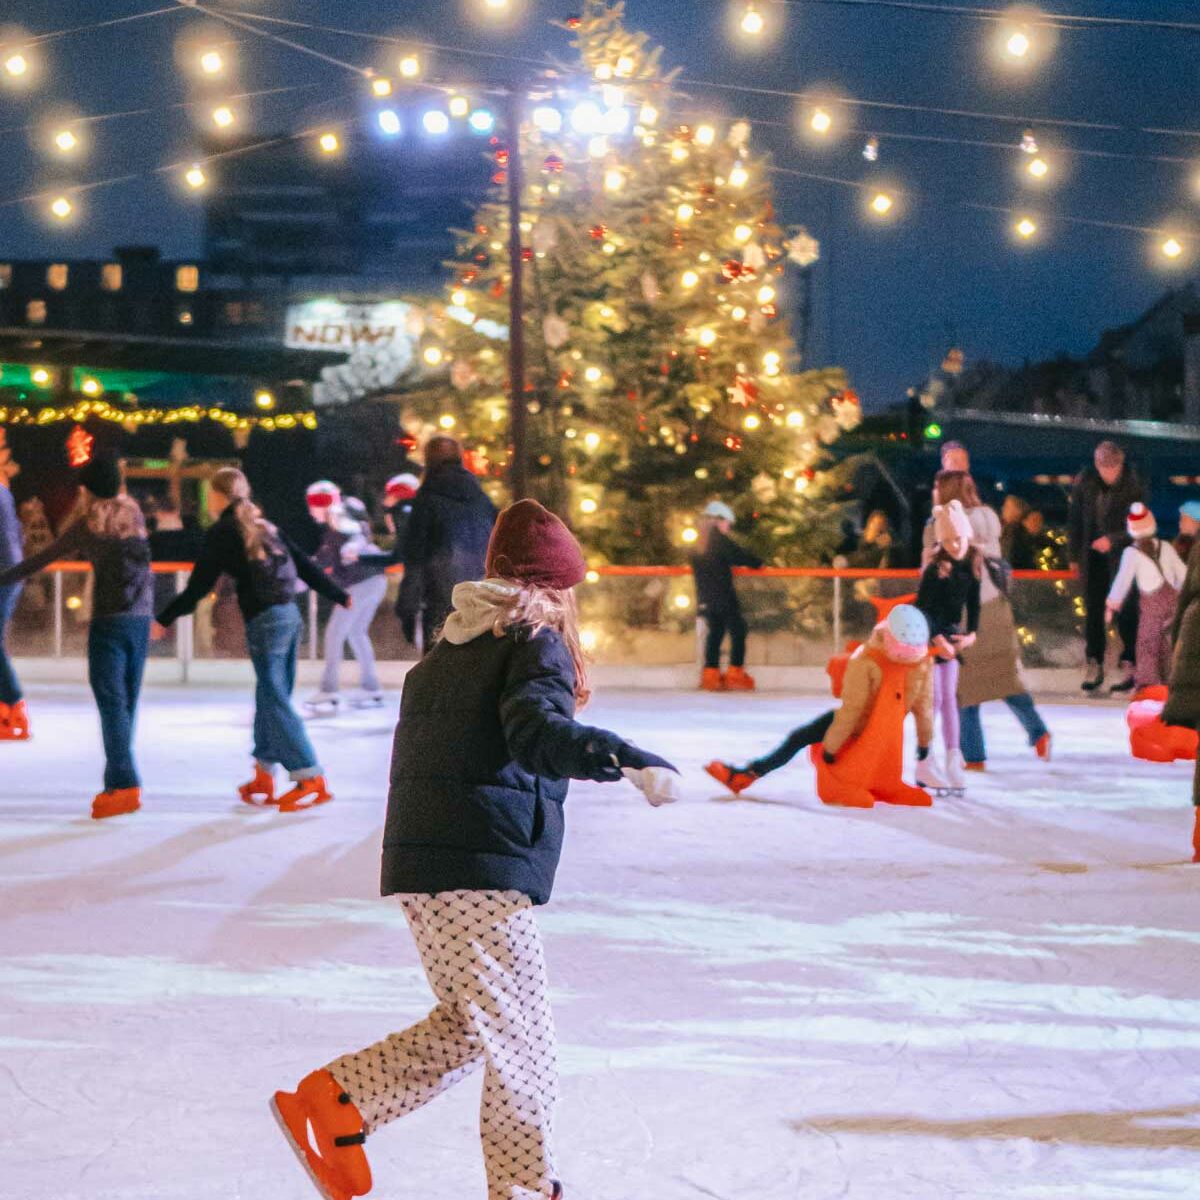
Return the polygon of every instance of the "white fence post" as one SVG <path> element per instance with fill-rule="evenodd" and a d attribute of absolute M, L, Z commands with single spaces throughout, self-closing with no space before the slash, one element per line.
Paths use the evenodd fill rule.
<path fill-rule="evenodd" d="M 835 576 L 833 580 L 833 629 L 834 655 L 841 653 L 842 645 L 842 580 L 840 576 Z"/>
<path fill-rule="evenodd" d="M 181 682 L 186 685 L 190 682 L 190 666 L 194 658 L 194 639 L 195 619 L 192 613 L 178 620 L 176 627 L 176 656 L 180 664 Z M 189 573 L 183 571 L 175 572 L 176 593 L 182 592 L 186 587 Z"/>
<path fill-rule="evenodd" d="M 308 595 L 309 652 L 309 659 L 316 662 L 319 658 L 319 619 L 318 598 L 316 592 L 310 589 Z"/>
<path fill-rule="evenodd" d="M 64 594 L 63 573 L 60 569 L 53 573 L 53 653 L 55 658 L 63 658 L 64 626 Z"/>

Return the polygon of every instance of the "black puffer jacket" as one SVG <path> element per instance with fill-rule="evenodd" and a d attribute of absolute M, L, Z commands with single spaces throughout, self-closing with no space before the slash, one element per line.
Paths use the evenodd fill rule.
<path fill-rule="evenodd" d="M 459 646 L 443 640 L 407 677 L 394 744 L 382 868 L 382 894 L 413 893 L 433 894 L 455 890 L 516 890 L 540 905 L 549 901 L 565 834 L 563 805 L 571 778 L 613 781 L 621 777 L 614 761 L 630 750 L 618 735 L 575 723 L 575 673 L 570 655 L 560 635 L 546 628 L 533 637 L 518 629 L 498 638 L 489 632 Z"/>
<path fill-rule="evenodd" d="M 740 612 L 740 605 L 732 572 L 734 567 L 760 568 L 764 565 L 762 560 L 717 529 L 710 531 L 707 548 L 692 556 L 691 562 L 695 583 L 699 611 L 705 616 L 726 617 Z"/>
<path fill-rule="evenodd" d="M 399 615 L 414 617 L 424 608 L 426 629 L 437 629 L 451 611 L 453 589 L 459 583 L 483 578 L 487 547 L 497 515 L 496 508 L 482 490 L 476 478 L 460 464 L 445 464 L 429 472 L 416 496 L 404 535 L 404 563 L 406 571 L 398 607 Z"/>

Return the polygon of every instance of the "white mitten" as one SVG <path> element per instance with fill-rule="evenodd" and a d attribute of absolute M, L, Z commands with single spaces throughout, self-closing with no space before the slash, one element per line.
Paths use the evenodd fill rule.
<path fill-rule="evenodd" d="M 658 807 L 677 802 L 682 796 L 678 773 L 670 769 L 659 767 L 649 767 L 641 769 L 625 768 L 622 773 L 633 785 L 641 791 L 652 806 Z"/>

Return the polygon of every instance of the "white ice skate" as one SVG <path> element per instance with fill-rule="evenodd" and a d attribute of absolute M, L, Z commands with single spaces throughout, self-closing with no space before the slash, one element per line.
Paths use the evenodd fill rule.
<path fill-rule="evenodd" d="M 965 796 L 967 782 L 964 758 L 960 750 L 955 750 L 947 753 L 946 769 L 945 773 L 950 795 L 957 797 Z"/>
<path fill-rule="evenodd" d="M 342 701 L 340 694 L 318 691 L 304 701 L 304 707 L 306 715 L 311 718 L 325 718 L 337 716 L 341 709 Z"/>
<path fill-rule="evenodd" d="M 350 698 L 350 705 L 356 709 L 366 709 L 383 707 L 385 696 L 382 691 L 374 691 L 360 690 L 353 693 Z"/>
<path fill-rule="evenodd" d="M 915 781 L 917 786 L 929 792 L 936 798 L 958 797 L 963 794 L 963 787 L 956 788 L 951 779 L 949 772 L 943 772 L 939 767 L 931 751 L 929 756 L 922 762 L 918 762 Z M 959 760 L 961 765 L 961 754 Z"/>

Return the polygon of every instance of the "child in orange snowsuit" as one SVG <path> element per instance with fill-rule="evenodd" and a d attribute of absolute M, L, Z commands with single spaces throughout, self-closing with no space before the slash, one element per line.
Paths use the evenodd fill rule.
<path fill-rule="evenodd" d="M 903 729 L 905 717 L 911 712 L 917 721 L 918 758 L 927 757 L 933 734 L 933 704 L 928 625 L 922 614 L 910 605 L 898 606 L 874 631 L 867 643 L 853 654 L 846 669 L 841 706 L 833 718 L 820 746 L 814 746 L 812 754 L 817 771 L 817 793 L 824 803 L 843 807 L 872 808 L 876 802 L 924 808 L 933 804 L 929 793 L 903 782 Z"/>

